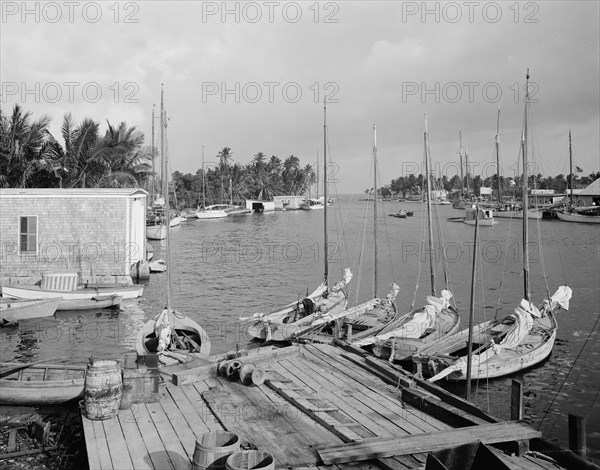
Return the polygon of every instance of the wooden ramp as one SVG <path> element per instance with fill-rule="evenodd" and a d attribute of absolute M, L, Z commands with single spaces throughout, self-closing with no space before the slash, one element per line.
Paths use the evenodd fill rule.
<path fill-rule="evenodd" d="M 449 434 L 454 427 L 402 400 L 402 387 L 391 385 L 347 358 L 341 349 L 329 345 L 307 345 L 301 347 L 299 355 L 279 354 L 273 361 L 262 365 L 267 371 L 268 380 L 260 386 L 247 385 L 214 375 L 213 366 L 204 366 L 186 371 L 184 385 L 168 384 L 160 387 L 160 402 L 134 405 L 128 410 L 120 410 L 115 418 L 104 421 L 91 421 L 82 416 L 90 469 L 139 469 L 190 470 L 196 440 L 202 433 L 218 430 L 235 431 L 242 440 L 274 455 L 276 468 L 347 469 L 425 469 L 428 447 L 419 448 L 418 452 L 392 456 L 374 455 L 371 460 L 325 465 L 320 455 L 327 450 L 382 440 L 408 440 L 424 435 Z M 510 468 L 534 470 L 559 468 L 547 462 L 545 466 L 532 459 L 517 458 L 518 465 Z"/>

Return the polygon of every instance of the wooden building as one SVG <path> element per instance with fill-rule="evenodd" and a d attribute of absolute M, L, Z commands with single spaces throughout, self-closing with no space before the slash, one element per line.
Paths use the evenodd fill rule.
<path fill-rule="evenodd" d="M 106 189 L 59 189 L 55 188 L 41 189 L 24 188 L 20 189 L 0 189 L 0 278 L 3 283 L 36 283 L 43 273 L 67 271 L 78 272 L 83 280 L 90 276 L 102 281 L 111 281 L 106 276 L 114 276 L 113 282 L 125 282 L 120 277 L 130 276 L 133 268 L 140 261 L 145 260 L 146 243 L 145 234 L 147 192 L 140 189 L 128 188 Z"/>

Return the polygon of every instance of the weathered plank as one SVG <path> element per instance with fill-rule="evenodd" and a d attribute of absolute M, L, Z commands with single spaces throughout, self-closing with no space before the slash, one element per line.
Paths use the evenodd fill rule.
<path fill-rule="evenodd" d="M 98 451 L 100 458 L 101 466 L 99 467 L 103 470 L 106 469 L 110 470 L 114 468 L 112 462 L 112 460 L 107 441 L 106 436 L 102 422 L 97 420 L 91 420 L 91 424 L 94 430 L 95 438 Z"/>
<path fill-rule="evenodd" d="M 525 440 L 540 437 L 541 433 L 520 420 L 506 422 L 460 428 L 450 431 L 435 432 L 399 438 L 384 438 L 364 440 L 360 442 L 319 450 L 319 454 L 325 464 L 366 460 L 377 458 L 425 452 L 432 452 L 456 446 L 480 441 L 487 444 Z"/>
<path fill-rule="evenodd" d="M 135 469 L 145 470 L 154 468 L 151 461 L 148 450 L 133 415 L 137 407 L 142 406 L 141 404 L 134 404 L 130 410 L 123 410 L 119 411 L 119 423 L 126 440 L 129 456 Z M 95 468 L 90 463 L 90 469 Z"/>
<path fill-rule="evenodd" d="M 149 457 L 155 469 L 168 470 L 175 468 L 170 459 L 160 436 L 150 416 L 145 404 L 139 404 L 135 408 L 131 408 L 135 411 L 132 414 L 139 428 L 146 447 L 149 453 Z"/>
<path fill-rule="evenodd" d="M 86 441 L 86 449 L 88 457 L 88 461 L 90 468 L 101 469 L 101 458 L 96 441 L 95 435 L 95 431 L 93 426 L 93 422 L 85 417 L 83 411 L 81 414 L 85 436 L 86 436 L 85 443 Z"/>
<path fill-rule="evenodd" d="M 126 470 L 133 469 L 134 467 L 130 457 L 129 451 L 121 428 L 117 418 L 113 418 L 102 422 L 107 442 L 114 468 Z"/>

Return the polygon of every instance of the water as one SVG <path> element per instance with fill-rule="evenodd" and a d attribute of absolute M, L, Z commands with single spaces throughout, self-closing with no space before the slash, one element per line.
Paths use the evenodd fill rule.
<path fill-rule="evenodd" d="M 267 311 L 302 298 L 319 284 L 323 275 L 323 211 L 289 211 L 235 217 L 218 220 L 191 220 L 172 230 L 172 304 L 179 310 L 202 324 L 211 337 L 213 354 L 223 352 L 250 344 L 238 317 Z M 474 401 L 489 413 L 504 419 L 510 418 L 510 382 L 513 377 L 524 382 L 524 418 L 543 432 L 545 436 L 563 446 L 567 446 L 567 413 L 586 416 L 590 455 L 600 456 L 600 367 L 598 341 L 600 266 L 600 227 L 542 220 L 530 222 L 530 283 L 533 301 L 538 302 L 565 283 L 574 289 L 570 310 L 558 312 L 559 331 L 552 355 L 544 364 L 511 377 L 473 384 Z M 131 348 L 139 325 L 157 314 L 165 302 L 165 275 L 152 275 L 140 304 L 145 313 L 126 307 L 119 312 L 64 312 L 47 319 L 24 321 L 18 328 L 1 330 L 0 352 L 2 360 L 31 360 L 64 356 L 74 362 L 86 362 L 90 356 L 103 357 L 119 355 Z M 392 279 L 400 285 L 401 291 L 397 300 L 401 311 L 407 311 L 413 302 L 419 307 L 431 292 L 428 256 L 418 254 L 427 239 L 425 206 L 419 203 L 386 202 L 379 208 L 378 235 L 378 295 L 384 296 Z M 523 296 L 521 220 L 503 220 L 493 227 L 481 227 L 476 283 L 476 322 L 511 313 Z M 340 279 L 343 268 L 351 266 L 354 276 L 349 288 L 350 306 L 373 296 L 372 204 L 347 195 L 328 210 L 330 283 Z M 437 293 L 446 286 L 440 253 L 445 252 L 449 285 L 462 316 L 462 326 L 466 327 L 471 287 L 473 227 L 446 220 L 462 213 L 448 206 L 435 206 L 435 219 L 440 220 L 440 230 L 434 227 Z M 400 219 L 386 216 L 401 207 L 415 211 L 414 218 Z M 154 241 L 155 259 L 162 257 L 163 246 Z M 452 385 L 450 389 L 459 394 L 464 393 L 463 385 Z"/>

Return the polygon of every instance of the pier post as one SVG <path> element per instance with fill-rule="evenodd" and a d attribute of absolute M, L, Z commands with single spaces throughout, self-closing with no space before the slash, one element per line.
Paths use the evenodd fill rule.
<path fill-rule="evenodd" d="M 570 414 L 568 416 L 568 427 L 569 449 L 581 457 L 585 457 L 586 453 L 586 419 L 581 416 Z"/>
<path fill-rule="evenodd" d="M 521 420 L 523 417 L 523 410 L 522 412 L 523 405 L 522 382 L 513 379 L 511 385 L 511 420 Z"/>

